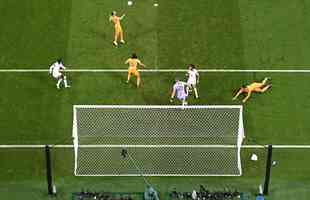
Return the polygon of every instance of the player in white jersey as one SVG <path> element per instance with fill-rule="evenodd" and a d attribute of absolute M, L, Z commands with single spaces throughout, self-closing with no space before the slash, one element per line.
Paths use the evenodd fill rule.
<path fill-rule="evenodd" d="M 49 73 L 51 75 L 57 80 L 57 85 L 56 83 L 57 89 L 60 89 L 60 86 L 61 82 L 64 82 L 65 88 L 69 88 L 71 86 L 69 85 L 68 85 L 66 76 L 63 73 L 64 70 L 66 69 L 61 59 L 58 59 L 55 63 L 50 66 Z"/>
<path fill-rule="evenodd" d="M 188 94 L 192 88 L 194 90 L 195 98 L 198 98 L 197 84 L 199 83 L 199 74 L 197 70 L 193 64 L 190 64 L 188 70 L 187 74 L 188 78 L 187 83 L 188 87 L 186 88 L 187 92 Z"/>
<path fill-rule="evenodd" d="M 171 96 L 170 102 L 173 102 L 173 100 L 175 96 L 181 101 L 183 106 L 188 104 L 186 100 L 188 96 L 187 89 L 186 91 L 187 83 L 182 81 L 181 82 L 178 78 L 177 80 L 176 78 L 175 83 L 173 86 L 173 88 Z"/>

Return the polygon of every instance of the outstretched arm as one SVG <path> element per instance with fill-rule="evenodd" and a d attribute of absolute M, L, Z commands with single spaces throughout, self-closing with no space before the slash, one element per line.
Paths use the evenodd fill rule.
<path fill-rule="evenodd" d="M 251 95 L 251 91 L 249 91 L 247 95 L 242 101 L 244 103 L 249 99 Z"/>
<path fill-rule="evenodd" d="M 170 102 L 173 102 L 174 96 L 175 98 L 175 94 L 176 92 L 174 88 L 173 87 L 173 90 L 171 94 Z"/>
<path fill-rule="evenodd" d="M 67 68 L 61 63 L 60 66 L 61 69 L 64 70 Z"/>
<path fill-rule="evenodd" d="M 233 100 L 236 100 L 239 95 L 243 92 L 242 89 L 239 89 L 239 90 L 235 96 L 234 95 Z"/>
<path fill-rule="evenodd" d="M 54 66 L 54 65 L 50 66 L 49 70 L 49 74 L 53 74 L 52 73 Z"/>
<path fill-rule="evenodd" d="M 145 65 L 139 60 L 138 59 L 138 64 L 143 68 L 145 68 Z"/>
<path fill-rule="evenodd" d="M 125 14 L 123 14 L 120 18 L 121 21 L 125 16 Z"/>
<path fill-rule="evenodd" d="M 197 76 L 197 84 L 199 84 L 200 77 L 198 72 L 196 76 Z"/>

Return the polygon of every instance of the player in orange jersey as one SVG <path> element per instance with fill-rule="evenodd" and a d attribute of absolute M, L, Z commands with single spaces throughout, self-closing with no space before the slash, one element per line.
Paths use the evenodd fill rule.
<path fill-rule="evenodd" d="M 123 32 L 122 27 L 120 22 L 125 16 L 125 14 L 124 14 L 120 17 L 119 18 L 116 14 L 116 11 L 113 11 L 110 16 L 109 20 L 113 22 L 115 31 L 113 44 L 116 46 L 118 46 L 118 42 L 117 44 L 118 39 L 120 39 L 120 41 L 123 45 L 125 42 L 123 36 Z"/>
<path fill-rule="evenodd" d="M 138 65 L 138 64 L 143 68 L 146 66 L 140 61 L 135 53 L 133 53 L 131 57 L 132 58 L 127 59 L 125 63 L 125 64 L 129 64 L 128 72 L 127 83 L 129 83 L 130 79 L 132 74 L 136 76 L 137 78 L 137 87 L 141 86 L 140 85 L 141 79 L 140 74 L 137 67 Z"/>
<path fill-rule="evenodd" d="M 244 103 L 249 99 L 253 91 L 254 92 L 263 93 L 269 89 L 272 85 L 271 84 L 267 84 L 267 81 L 271 79 L 267 77 L 261 82 L 255 82 L 251 84 L 246 86 L 244 85 L 241 87 L 237 93 L 233 98 L 233 100 L 236 100 L 239 95 L 243 93 L 247 93 L 247 96 L 241 101 Z"/>

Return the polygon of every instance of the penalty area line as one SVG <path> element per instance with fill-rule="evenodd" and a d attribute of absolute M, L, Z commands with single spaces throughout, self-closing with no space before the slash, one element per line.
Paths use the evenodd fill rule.
<path fill-rule="evenodd" d="M 290 69 L 198 69 L 199 72 L 209 72 L 236 73 L 251 73 L 255 72 L 260 73 L 310 73 L 310 69 L 302 69 L 298 70 Z M 125 69 L 67 69 L 66 72 L 76 72 L 105 73 L 127 72 L 129 70 Z M 0 73 L 27 73 L 44 72 L 48 73 L 50 71 L 47 69 L 0 69 Z M 142 72 L 153 73 L 161 73 L 186 72 L 189 70 L 185 69 L 145 69 L 141 70 L 138 70 Z"/>

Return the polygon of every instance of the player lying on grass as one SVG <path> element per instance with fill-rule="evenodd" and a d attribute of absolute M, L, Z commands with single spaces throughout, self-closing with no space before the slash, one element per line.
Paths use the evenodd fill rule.
<path fill-rule="evenodd" d="M 110 16 L 109 20 L 113 22 L 115 31 L 113 44 L 116 46 L 118 46 L 118 42 L 117 44 L 118 39 L 120 39 L 120 41 L 123 45 L 125 42 L 123 36 L 123 32 L 122 27 L 120 22 L 125 16 L 125 14 L 124 14 L 120 17 L 119 18 L 116 14 L 116 11 L 113 11 Z"/>
<path fill-rule="evenodd" d="M 141 79 L 140 74 L 137 67 L 138 67 L 138 64 L 143 68 L 146 66 L 140 61 L 135 53 L 133 53 L 131 57 L 132 58 L 127 59 L 125 63 L 125 64 L 129 64 L 127 80 L 126 82 L 129 83 L 131 76 L 132 75 L 136 76 L 137 80 L 137 87 L 141 86 L 140 85 Z"/>
<path fill-rule="evenodd" d="M 66 69 L 63 63 L 62 59 L 58 59 L 55 63 L 50 66 L 49 73 L 51 75 L 57 80 L 57 84 L 56 85 L 57 89 L 60 89 L 60 86 L 61 82 L 64 82 L 65 88 L 69 88 L 70 86 L 67 82 L 67 78 L 64 74 L 64 70 Z"/>
<path fill-rule="evenodd" d="M 267 84 L 267 81 L 271 79 L 267 77 L 261 82 L 255 82 L 251 84 L 246 86 L 244 85 L 241 87 L 237 93 L 233 98 L 233 100 L 236 100 L 239 95 L 243 93 L 247 93 L 247 96 L 241 101 L 244 103 L 249 99 L 253 91 L 254 92 L 263 93 L 269 89 L 272 85 L 271 84 Z"/>
<path fill-rule="evenodd" d="M 170 101 L 172 103 L 175 96 L 181 101 L 183 106 L 188 104 L 186 100 L 188 96 L 188 94 L 186 88 L 188 86 L 186 82 L 180 81 L 177 77 L 175 80 L 175 85 L 174 83 L 172 92 L 171 96 Z"/>
<path fill-rule="evenodd" d="M 189 94 L 189 91 L 190 93 L 192 89 L 194 90 L 195 98 L 198 98 L 198 94 L 197 87 L 196 87 L 199 82 L 199 74 L 196 68 L 193 64 L 190 64 L 188 68 L 188 71 L 186 75 L 188 76 L 187 85 L 188 85 L 186 89 L 187 90 L 187 94 Z"/>

